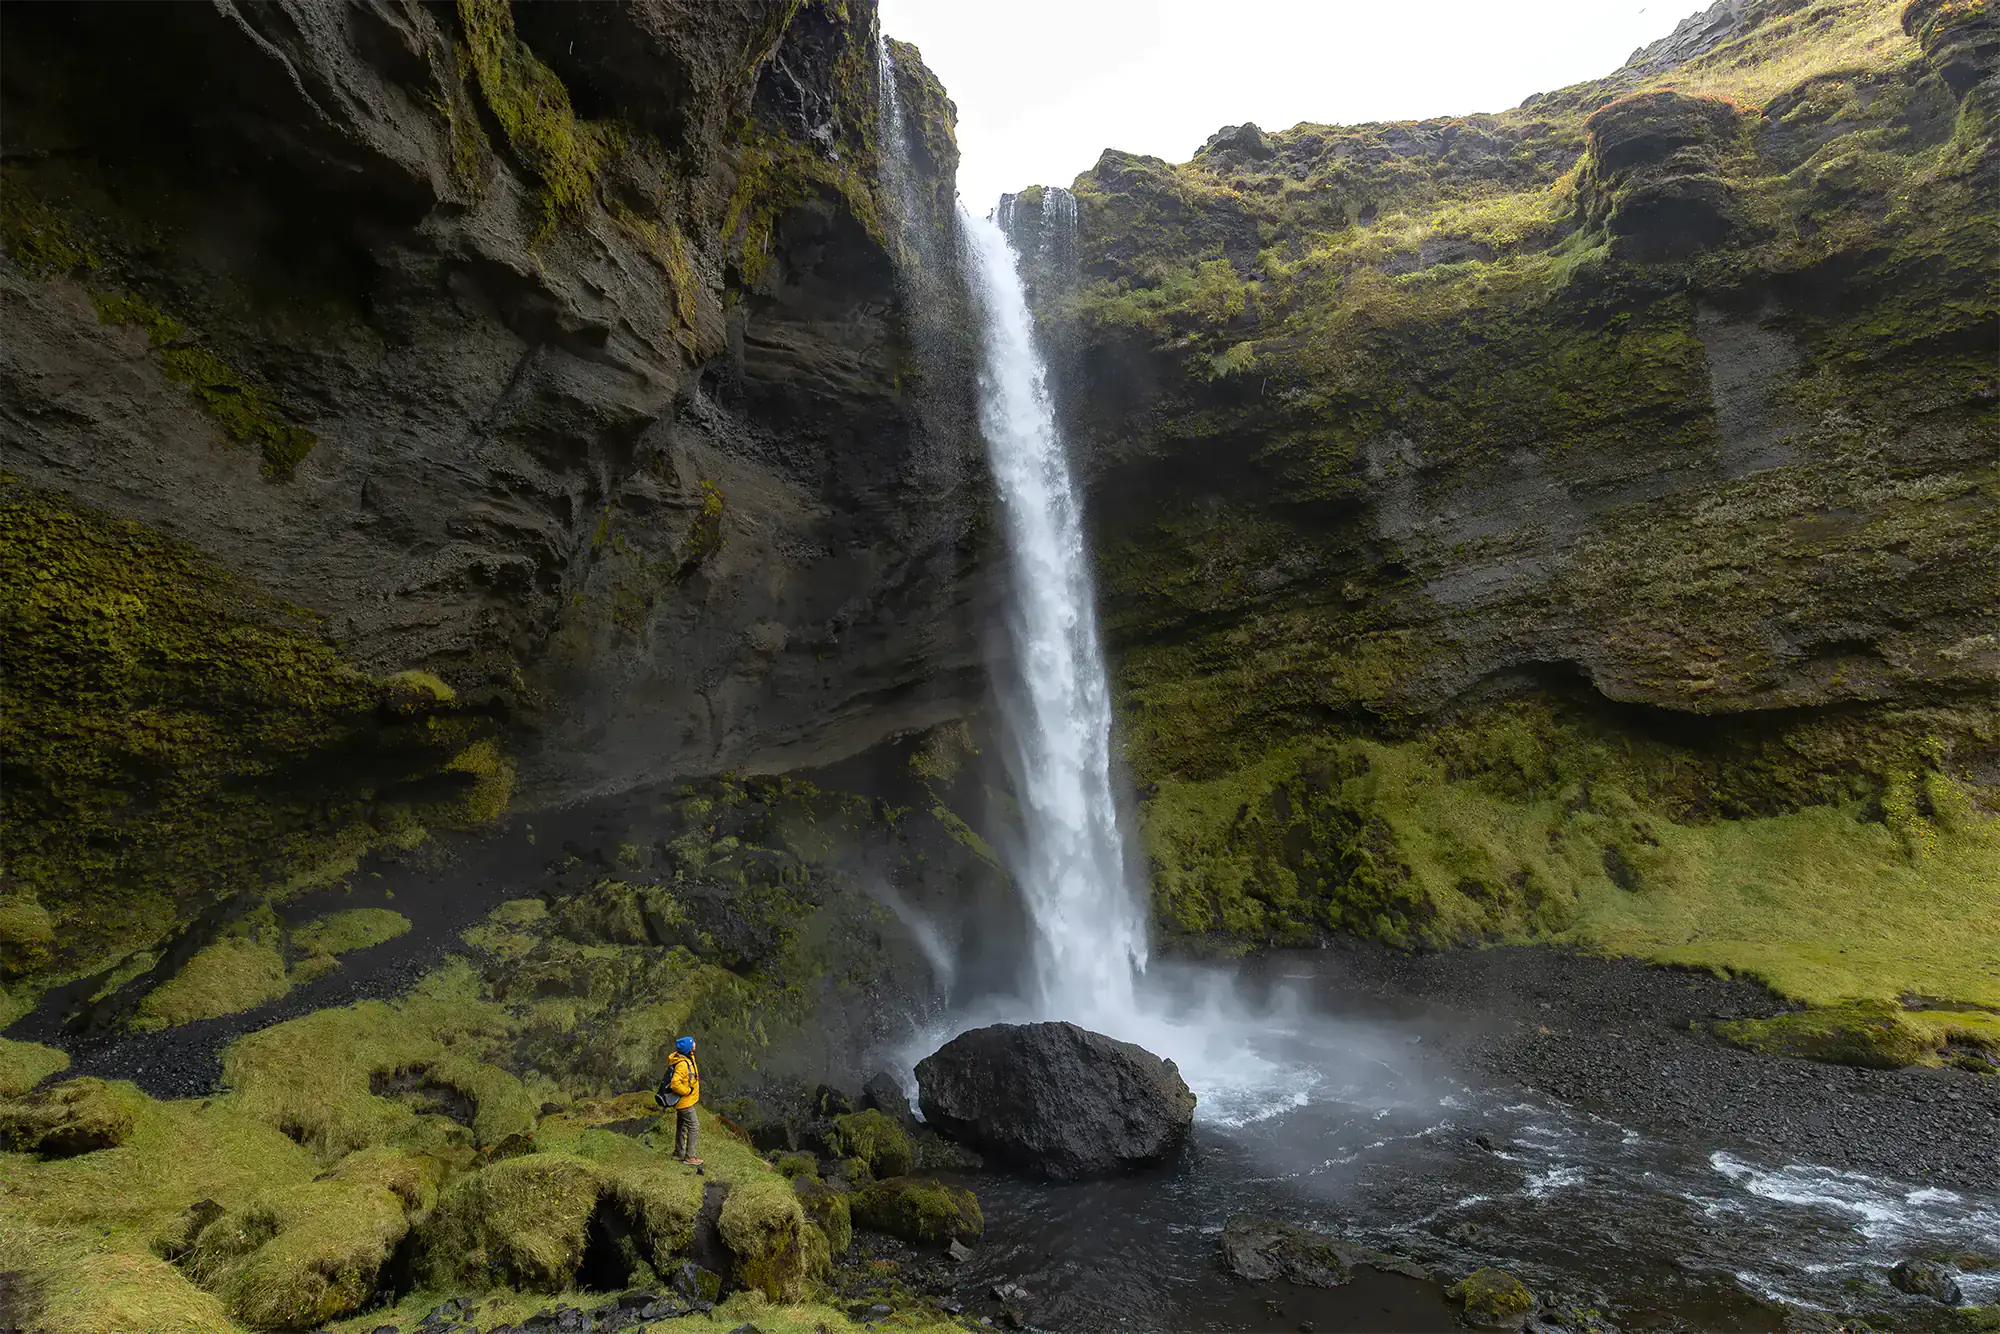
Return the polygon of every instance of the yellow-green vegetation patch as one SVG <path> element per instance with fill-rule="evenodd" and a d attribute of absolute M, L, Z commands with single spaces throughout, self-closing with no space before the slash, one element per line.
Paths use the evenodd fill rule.
<path fill-rule="evenodd" d="M 245 1011 L 283 996 L 291 988 L 282 957 L 276 948 L 251 938 L 220 939 L 196 952 L 180 971 L 142 998 L 131 1025 L 142 1032 Z"/>
<path fill-rule="evenodd" d="M 22 1276 L 22 1299 L 33 1304 L 35 1329 L 43 1334 L 225 1334 L 235 1329 L 221 1300 L 195 1286 L 169 1263 L 145 1251 L 125 1248 L 95 1235 L 47 1230 L 10 1210 L 0 1209 L 0 1269 Z"/>
<path fill-rule="evenodd" d="M 290 938 L 293 947 L 304 952 L 335 956 L 381 944 L 404 934 L 411 929 L 411 922 L 400 913 L 385 908 L 362 908 L 339 911 L 313 920 L 293 929 Z"/>
<path fill-rule="evenodd" d="M 808 1219 L 825 1235 L 830 1253 L 836 1256 L 845 1254 L 851 1245 L 853 1231 L 850 1199 L 847 1193 L 829 1186 L 810 1173 L 792 1176 L 793 1188 Z"/>
<path fill-rule="evenodd" d="M 452 1136 L 439 1117 L 427 1115 L 414 1104 L 375 1094 L 375 1081 L 407 1072 L 410 1089 L 418 1092 L 426 1079 L 465 1094 L 475 1106 L 472 1130 L 481 1143 L 495 1143 L 533 1127 L 533 1108 L 519 1081 L 503 1070 L 452 1049 L 454 1042 L 471 1050 L 505 1030 L 505 1011 L 480 1001 L 468 968 L 461 964 L 429 976 L 411 995 L 396 1003 L 369 1001 L 349 1007 L 318 1011 L 241 1038 L 224 1051 L 224 1076 L 229 1104 L 265 1124 L 285 1130 L 330 1163 L 351 1150 L 378 1143 L 406 1143 L 419 1147 L 448 1143 Z"/>
<path fill-rule="evenodd" d="M 25 1093 L 47 1077 L 68 1068 L 69 1056 L 63 1051 L 39 1044 L 0 1038 L 0 1098 L 12 1098 Z"/>
<path fill-rule="evenodd" d="M 2000 1007 L 2000 898 L 1993 893 L 1995 868 L 2000 866 L 2000 833 L 1991 817 L 1970 816 L 1958 828 L 1933 830 L 1926 850 L 1913 854 L 1895 829 L 1866 819 L 1862 807 L 1816 807 L 1788 814 L 1692 826 L 1660 825 L 1661 857 L 1679 856 L 1682 874 L 1658 889 L 1627 893 L 1608 883 L 1590 886 L 1566 940 L 1663 962 L 1721 968 L 1758 978 L 1786 997 L 1820 1006 L 1852 998 L 1888 1000 L 1910 992 Z"/>
<path fill-rule="evenodd" d="M 381 1269 L 409 1227 L 404 1200 L 380 1182 L 337 1176 L 269 1193 L 247 1207 L 225 1213 L 201 1229 L 184 1264 L 189 1274 L 204 1288 L 218 1295 L 236 1318 L 259 1328 L 308 1329 L 361 1308 L 374 1295 Z"/>
<path fill-rule="evenodd" d="M 458 11 L 479 93 L 505 135 L 511 152 L 542 181 L 542 218 L 536 239 L 545 239 L 561 223 L 578 217 L 592 205 L 603 158 L 622 147 L 622 135 L 614 126 L 578 119 L 563 81 L 516 38 L 512 12 L 505 0 L 458 0 Z"/>
<path fill-rule="evenodd" d="M 0 895 L 0 976 L 24 973 L 39 967 L 48 961 L 55 938 L 54 920 L 44 906 L 33 897 L 25 894 Z"/>
<path fill-rule="evenodd" d="M 128 1082 L 109 1083 L 91 1076 L 69 1080 L 0 1104 L 0 1149 L 38 1154 L 47 1157 L 66 1157 L 116 1146 L 132 1137 L 136 1118 L 147 1100 Z"/>
<path fill-rule="evenodd" d="M 1930 1062 L 1944 1044 L 1928 1028 L 1911 1022 L 1895 1006 L 1880 1002 L 1860 1001 L 1842 1005 L 1821 1007 L 1766 1018 L 1729 1021 L 1717 1024 L 1717 1032 L 1730 1043 L 1767 1054 L 1791 1056 L 1846 1065 L 1893 1069 Z"/>

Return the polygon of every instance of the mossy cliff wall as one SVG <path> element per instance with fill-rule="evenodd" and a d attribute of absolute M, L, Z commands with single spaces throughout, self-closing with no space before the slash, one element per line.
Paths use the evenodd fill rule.
<path fill-rule="evenodd" d="M 2000 840 L 2000 422 L 1996 422 L 1996 18 L 1987 4 L 1761 0 L 1710 10 L 1612 76 L 1490 115 L 1388 125 L 1225 128 L 1185 165 L 1111 152 L 1076 182 L 1076 245 L 1049 246 L 1039 191 L 1014 206 L 1034 250 L 1037 299 L 1091 481 L 1101 594 L 1163 926 L 1243 942 L 1301 941 L 1341 928 L 1417 943 L 1536 933 L 1763 971 L 1800 994 L 1946 993 L 2000 1004 Z"/>
<path fill-rule="evenodd" d="M 553 6 L 469 0 L 453 5 L 8 6 L 5 40 L 0 470 L 6 474 L 6 902 L 36 929 L 4 944 L 13 973 L 79 968 L 233 894 L 447 824 L 687 776 L 828 762 L 960 713 L 979 688 L 965 593 L 978 474 L 962 419 L 969 385 L 938 381 L 913 352 L 896 266 L 909 264 L 881 185 L 875 10 L 866 0 Z M 951 197 L 952 108 L 913 50 L 903 50 L 903 98 L 924 146 L 911 167 L 932 197 Z"/>

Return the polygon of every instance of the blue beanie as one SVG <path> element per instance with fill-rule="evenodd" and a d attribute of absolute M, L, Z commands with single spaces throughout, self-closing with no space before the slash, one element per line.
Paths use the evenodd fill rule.
<path fill-rule="evenodd" d="M 675 1050 L 681 1054 L 686 1055 L 691 1054 L 694 1048 L 694 1039 L 688 1036 L 684 1036 L 677 1039 L 675 1043 Z"/>

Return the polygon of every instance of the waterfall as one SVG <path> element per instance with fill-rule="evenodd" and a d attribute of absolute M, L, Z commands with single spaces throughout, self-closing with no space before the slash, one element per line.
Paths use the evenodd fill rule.
<path fill-rule="evenodd" d="M 1013 870 L 1034 925 L 1030 999 L 1046 1017 L 1086 1020 L 1093 1015 L 1129 1015 L 1133 1009 L 1134 974 L 1146 965 L 1145 923 L 1128 880 L 1111 771 L 1109 689 L 1099 640 L 1080 500 L 1060 434 L 1015 254 L 1005 233 L 993 222 L 961 214 L 983 316 L 980 421 L 1000 499 L 1011 569 L 1009 624 L 1015 678 L 1001 696 L 1022 811 L 1022 838 Z"/>

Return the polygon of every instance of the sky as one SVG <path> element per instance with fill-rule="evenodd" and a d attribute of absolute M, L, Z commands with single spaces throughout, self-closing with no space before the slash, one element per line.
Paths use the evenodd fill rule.
<path fill-rule="evenodd" d="M 1004 192 L 1035 184 L 1067 184 L 1108 146 L 1185 162 L 1215 129 L 1249 120 L 1274 131 L 1305 121 L 1337 124 L 1424 118 L 1506 109 L 1535 93 L 1607 74 L 1704 4 L 1696 0 L 1122 0 L 879 0 L 884 32 L 916 45 L 958 106 L 961 196 L 982 213 Z"/>

